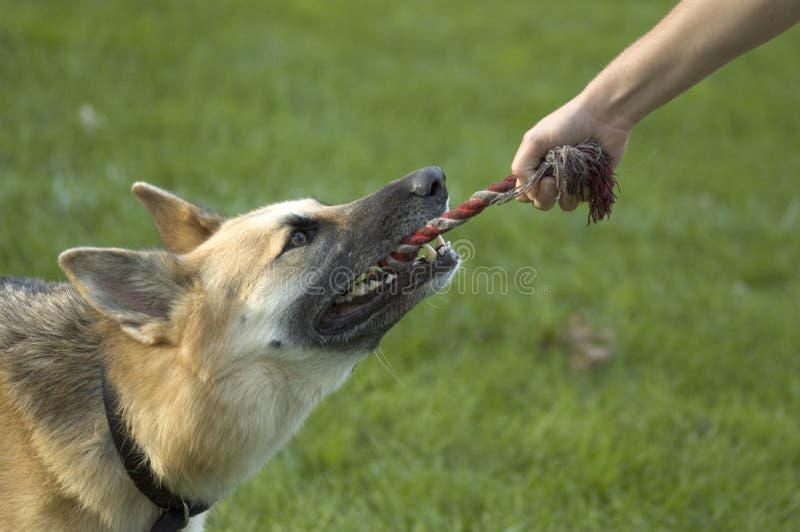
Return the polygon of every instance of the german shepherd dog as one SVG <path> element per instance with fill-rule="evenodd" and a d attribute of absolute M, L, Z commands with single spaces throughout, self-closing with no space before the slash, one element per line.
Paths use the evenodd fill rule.
<path fill-rule="evenodd" d="M 461 259 L 443 239 L 405 268 L 388 268 L 383 260 L 408 233 L 446 211 L 447 195 L 443 172 L 434 166 L 412 173 L 355 202 L 332 207 L 311 199 L 276 203 L 228 220 L 154 186 L 137 182 L 132 189 L 152 217 L 165 249 L 144 251 L 81 247 L 63 251 L 58 260 L 70 283 L 49 283 L 32 279 L 0 278 L 0 530 L 147 531 L 170 511 L 156 505 L 130 469 L 144 471 L 145 484 L 177 498 L 183 506 L 183 520 L 171 529 L 202 530 L 207 508 L 258 470 L 297 430 L 312 408 L 347 379 L 357 362 L 377 347 L 384 334 L 422 298 L 448 285 Z"/>

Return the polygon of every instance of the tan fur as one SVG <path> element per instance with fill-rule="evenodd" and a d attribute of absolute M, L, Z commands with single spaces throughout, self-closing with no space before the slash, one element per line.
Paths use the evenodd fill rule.
<path fill-rule="evenodd" d="M 191 251 L 217 230 L 224 221 L 223 217 L 200 209 L 188 202 L 174 195 L 146 183 L 138 182 L 133 185 L 132 190 L 135 195 L 147 209 L 151 215 L 165 247 L 175 253 L 182 254 Z"/>
<path fill-rule="evenodd" d="M 218 500 L 254 471 L 290 437 L 316 402 L 342 382 L 358 358 L 340 356 L 326 364 L 317 360 L 319 383 L 296 382 L 296 376 L 306 373 L 303 361 L 283 361 L 235 346 L 236 336 L 227 333 L 238 316 L 248 312 L 248 299 L 262 280 L 264 269 L 281 250 L 287 230 L 279 227 L 276 217 L 287 209 L 269 207 L 220 224 L 216 233 L 201 241 L 209 225 L 199 210 L 184 201 L 139 185 L 133 188 L 146 203 L 170 248 L 187 251 L 180 259 L 184 272 L 175 271 L 176 265 L 164 264 L 165 275 L 198 277 L 196 285 L 187 287 L 170 311 L 169 320 L 151 320 L 140 327 L 119 326 L 112 311 L 100 305 L 90 285 L 72 270 L 77 259 L 87 253 L 80 249 L 63 254 L 60 263 L 80 293 L 101 313 L 93 332 L 103 343 L 110 380 L 118 385 L 122 407 L 135 437 L 151 460 L 151 467 L 173 490 L 195 500 Z M 0 531 L 21 523 L 37 525 L 32 529 L 140 529 L 155 516 L 113 461 L 118 459 L 108 444 L 89 443 L 82 449 L 56 438 L 42 437 L 11 412 L 4 398 L 0 398 L 0 419 L 6 452 L 1 459 L 0 507 L 18 508 L 11 514 L 0 512 Z M 91 421 L 105 441 L 105 416 L 99 409 Z M 292 204 L 292 211 L 324 208 L 310 199 Z M 88 473 L 97 468 L 117 471 L 98 485 L 96 476 Z M 134 510 L 122 518 L 103 509 L 125 506 Z M 105 467 L 80 456 L 104 453 Z M 39 462 L 30 453 L 31 446 L 48 459 Z M 67 482 L 65 497 L 59 496 L 59 484 Z M 12 489 L 13 483 L 25 480 L 22 489 Z M 262 414 L 265 404 L 272 407 L 267 415 Z M 117 497 L 121 505 L 108 500 Z"/>
<path fill-rule="evenodd" d="M 330 351 L 286 342 L 286 312 L 302 295 L 302 277 L 310 265 L 334 253 L 350 261 L 373 226 L 350 230 L 364 215 L 357 203 L 329 208 L 312 199 L 275 204 L 229 220 L 203 210 L 176 196 L 139 182 L 132 189 L 150 213 L 168 251 L 137 252 L 121 249 L 75 248 L 58 258 L 72 285 L 0 279 L 0 530 L 149 530 L 159 511 L 137 490 L 125 472 L 110 437 L 102 401 L 99 376 L 103 366 L 119 395 L 122 417 L 163 485 L 189 499 L 215 503 L 261 467 L 297 430 L 312 408 L 345 381 L 365 349 Z M 285 225 L 286 216 L 305 214 L 344 232 L 354 250 L 348 250 L 335 238 L 315 252 L 298 248 L 277 261 L 292 230 Z M 409 220 L 384 238 L 393 243 L 418 222 Z M 391 211 L 374 225 L 388 228 L 397 215 Z M 191 529 L 201 530 L 205 515 L 192 518 Z M 427 210 L 417 216 L 424 221 Z"/>
<path fill-rule="evenodd" d="M 30 433 L 22 416 L 12 410 L 8 400 L 0 389 L 0 425 L 6 429 L 0 432 L 0 448 L 5 456 L 3 460 L 15 464 L 13 468 L 6 467 L 0 468 L 0 491 L 3 495 L 2 509 L 11 508 L 17 509 L 4 523 L 3 530 L 45 529 L 57 518 L 67 527 L 76 529 L 81 524 L 81 517 L 65 510 L 69 509 L 61 497 L 54 497 L 49 487 L 56 479 L 40 467 L 30 450 L 33 446 Z M 65 517 L 70 515 L 71 521 L 64 521 Z"/>

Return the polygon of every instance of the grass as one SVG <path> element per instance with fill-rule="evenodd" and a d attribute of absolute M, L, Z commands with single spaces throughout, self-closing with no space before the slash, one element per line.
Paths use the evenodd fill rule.
<path fill-rule="evenodd" d="M 480 267 L 535 268 L 534 295 L 477 289 L 470 285 L 421 304 L 387 336 L 381 348 L 400 378 L 394 378 L 374 356 L 364 362 L 342 391 L 320 405 L 297 437 L 263 471 L 215 508 L 209 530 L 791 530 L 800 522 L 800 347 L 798 262 L 800 149 L 797 29 L 725 68 L 638 125 L 619 174 L 622 194 L 611 220 L 587 229 L 583 213 L 535 212 L 519 204 L 488 212 L 454 235 L 474 244 L 475 254 L 465 265 L 466 279 Z M 672 2 L 453 2 L 196 2 L 2 2 L 0 31 L 0 272 L 62 279 L 54 259 L 61 250 L 78 245 L 157 246 L 156 234 L 128 187 L 142 178 L 233 214 L 274 200 L 311 195 L 333 202 L 347 202 L 412 169 L 435 162 L 448 172 L 451 197 L 458 201 L 490 180 L 503 176 L 524 129 L 578 91 L 611 57 L 663 15 Z M 586 373 L 569 370 L 570 347 L 559 333 L 575 312 L 617 335 L 611 362 Z"/>

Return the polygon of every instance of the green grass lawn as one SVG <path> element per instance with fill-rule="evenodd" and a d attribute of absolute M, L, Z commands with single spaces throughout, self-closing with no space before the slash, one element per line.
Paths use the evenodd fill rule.
<path fill-rule="evenodd" d="M 319 406 L 299 434 L 263 471 L 215 508 L 209 530 L 796 530 L 800 523 L 800 281 L 796 270 L 800 260 L 800 30 L 795 30 L 730 65 L 641 123 L 619 170 L 620 197 L 611 220 L 586 228 L 585 211 L 540 213 L 520 204 L 498 207 L 451 235 L 470 241 L 476 253 L 465 262 L 461 288 L 427 300 L 390 332 L 381 347 L 397 378 L 374 355 L 361 364 L 345 388 Z M 128 188 L 140 178 L 233 214 L 279 199 L 313 195 L 330 202 L 348 202 L 417 167 L 435 163 L 445 168 L 453 201 L 506 174 L 520 137 L 530 125 L 576 93 L 607 61 L 667 12 L 671 1 L 405 2 L 54 2 L 2 0 L 0 14 L 0 273 L 64 279 L 55 262 L 60 250 L 79 245 L 145 247 L 157 245 L 156 232 Z M 615 335 L 611 360 L 586 372 L 569 369 L 573 348 L 563 331 L 574 314 Z M 534 295 L 468 282 L 478 269 L 497 266 L 509 272 L 535 267 Z"/>

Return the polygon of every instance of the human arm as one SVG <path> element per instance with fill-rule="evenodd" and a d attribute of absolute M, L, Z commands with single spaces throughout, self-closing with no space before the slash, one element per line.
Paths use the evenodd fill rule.
<path fill-rule="evenodd" d="M 624 51 L 594 78 L 580 94 L 539 122 L 525 134 L 512 163 L 512 172 L 522 180 L 533 174 L 541 159 L 549 149 L 566 144 L 575 144 L 588 137 L 596 138 L 609 152 L 614 168 L 618 165 L 625 151 L 631 130 L 644 117 L 736 57 L 780 34 L 800 20 L 800 0 L 683 0 L 649 32 Z M 573 210 L 581 199 L 564 194 L 558 195 L 554 178 L 543 178 L 528 196 L 537 208 L 547 210 L 555 204 L 557 198 L 563 210 Z"/>

